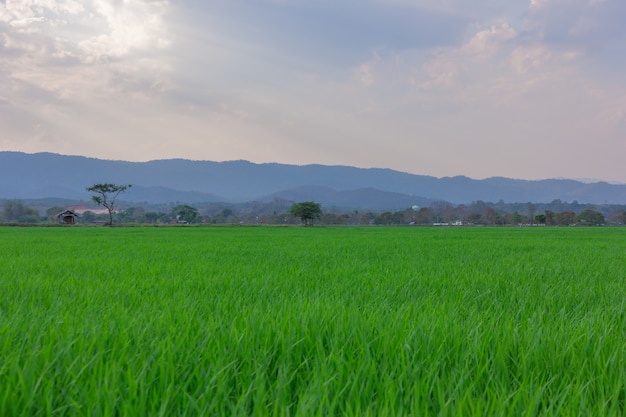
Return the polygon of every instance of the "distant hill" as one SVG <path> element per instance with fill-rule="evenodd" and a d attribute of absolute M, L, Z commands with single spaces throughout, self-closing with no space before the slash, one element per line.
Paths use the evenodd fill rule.
<path fill-rule="evenodd" d="M 407 208 L 413 205 L 425 206 L 434 201 L 443 200 L 456 204 L 469 203 L 479 200 L 491 202 L 549 202 L 556 199 L 594 204 L 626 204 L 626 186 L 601 182 L 591 183 L 562 179 L 551 179 L 532 181 L 497 177 L 479 180 L 461 176 L 439 178 L 378 168 L 366 169 L 344 166 L 307 165 L 301 166 L 273 163 L 257 164 L 246 161 L 215 162 L 174 159 L 143 162 L 114 161 L 46 153 L 0 152 L 0 198 L 32 199 L 50 197 L 87 200 L 90 195 L 85 191 L 86 187 L 99 182 L 109 182 L 134 185 L 121 197 L 126 201 L 154 203 L 181 202 L 227 202 L 266 201 L 276 198 L 298 201 L 309 200 L 320 202 L 326 207 L 356 208 L 376 210 L 391 210 Z"/>

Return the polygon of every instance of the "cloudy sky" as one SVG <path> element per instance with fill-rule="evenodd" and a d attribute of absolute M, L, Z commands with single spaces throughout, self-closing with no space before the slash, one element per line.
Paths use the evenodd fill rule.
<path fill-rule="evenodd" d="M 221 161 L 243 159 L 255 162 L 310 163 L 390 168 L 413 173 L 440 176 L 466 175 L 475 178 L 498 176 L 528 179 L 564 177 L 626 182 L 626 5 L 622 0 L 75 0 L 0 0 L 0 151 L 49 152 L 136 161 L 171 158 Z"/>

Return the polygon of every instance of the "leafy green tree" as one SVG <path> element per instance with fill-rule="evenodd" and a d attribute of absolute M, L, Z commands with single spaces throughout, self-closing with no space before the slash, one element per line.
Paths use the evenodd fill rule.
<path fill-rule="evenodd" d="M 300 218 L 302 222 L 305 226 L 309 226 L 313 225 L 314 220 L 321 218 L 322 214 L 321 205 L 312 201 L 302 202 L 293 204 L 289 212 L 294 216 Z"/>
<path fill-rule="evenodd" d="M 178 205 L 173 208 L 171 212 L 172 216 L 176 218 L 177 221 L 182 222 L 194 223 L 198 216 L 198 210 L 195 208 L 188 205 Z"/>
<path fill-rule="evenodd" d="M 215 223 L 225 224 L 228 223 L 235 223 L 239 222 L 239 219 L 234 209 L 227 207 L 220 211 L 214 220 Z"/>
<path fill-rule="evenodd" d="M 374 220 L 374 224 L 379 225 L 389 225 L 393 223 L 393 213 L 388 211 L 380 214 L 381 215 L 376 216 Z"/>
<path fill-rule="evenodd" d="M 145 221 L 151 224 L 157 223 L 158 220 L 163 219 L 166 215 L 162 213 L 151 211 L 153 212 L 148 212 L 144 214 L 144 217 Z"/>
<path fill-rule="evenodd" d="M 512 224 L 518 224 L 522 223 L 526 220 L 525 216 L 522 215 L 516 211 L 511 214 L 510 220 Z"/>
<path fill-rule="evenodd" d="M 126 223 L 139 223 L 144 220 L 145 210 L 143 207 L 129 207 L 119 213 L 117 217 L 119 222 Z"/>
<path fill-rule="evenodd" d="M 59 206 L 54 206 L 47 208 L 45 212 L 46 214 L 46 218 L 48 221 L 56 224 L 59 220 L 56 216 L 60 213 L 66 211 L 65 207 Z"/>
<path fill-rule="evenodd" d="M 119 185 L 108 183 L 103 183 L 101 184 L 95 184 L 85 190 L 98 194 L 93 196 L 92 195 L 92 200 L 97 204 L 106 208 L 109 215 L 109 220 L 108 225 L 113 225 L 113 216 L 115 201 L 121 192 L 122 193 L 133 185 Z"/>
<path fill-rule="evenodd" d="M 60 206 L 55 206 L 48 208 L 46 211 L 46 215 L 50 218 L 51 218 L 64 211 L 65 209 L 64 207 Z"/>
<path fill-rule="evenodd" d="M 401 211 L 397 212 L 391 212 L 387 211 L 375 217 L 374 224 L 381 225 L 388 225 L 409 223 L 411 221 L 405 219 L 405 212 Z"/>
<path fill-rule="evenodd" d="M 546 224 L 546 220 L 547 218 L 546 214 L 538 214 L 534 216 L 535 221 L 539 224 Z"/>
<path fill-rule="evenodd" d="M 586 209 L 578 215 L 577 219 L 581 224 L 586 225 L 601 225 L 605 223 L 605 219 L 603 214 L 597 211 L 590 209 Z"/>
<path fill-rule="evenodd" d="M 89 224 L 87 223 L 92 223 L 96 220 L 98 219 L 98 218 L 94 212 L 90 211 L 86 211 L 82 213 L 82 223 Z"/>
<path fill-rule="evenodd" d="M 36 223 L 41 220 L 37 209 L 25 206 L 20 200 L 10 200 L 5 202 L 2 212 L 2 217 L 5 222 L 26 223 Z"/>

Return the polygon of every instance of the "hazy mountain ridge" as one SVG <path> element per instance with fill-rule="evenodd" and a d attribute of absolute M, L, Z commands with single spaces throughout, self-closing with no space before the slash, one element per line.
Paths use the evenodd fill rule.
<path fill-rule="evenodd" d="M 86 187 L 99 182 L 109 182 L 134 185 L 122 197 L 127 201 L 156 203 L 175 202 L 228 202 L 263 201 L 274 198 L 320 201 L 324 206 L 350 207 L 377 210 L 388 210 L 405 208 L 415 204 L 422 206 L 436 200 L 443 200 L 457 204 L 480 200 L 494 202 L 548 202 L 557 200 L 596 204 L 626 204 L 626 184 L 591 183 L 562 179 L 550 179 L 535 181 L 495 177 L 477 180 L 462 176 L 438 178 L 424 175 L 417 175 L 381 168 L 368 169 L 344 166 L 309 165 L 301 166 L 273 163 L 257 164 L 246 161 L 213 162 L 173 159 L 144 162 L 113 161 L 77 156 L 71 156 L 48 153 L 27 154 L 19 152 L 0 152 L 0 198 L 35 198 L 56 197 L 76 199 L 89 199 Z"/>

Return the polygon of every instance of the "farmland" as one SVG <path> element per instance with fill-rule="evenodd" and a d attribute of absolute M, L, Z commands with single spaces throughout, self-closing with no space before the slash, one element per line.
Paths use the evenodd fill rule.
<path fill-rule="evenodd" d="M 309 416 L 313 415 L 516 416 L 624 415 L 626 403 L 626 228 L 335 228 L 268 227 L 4 228 L 0 229 L 0 416 L 154 416 L 229 415 Z"/>

